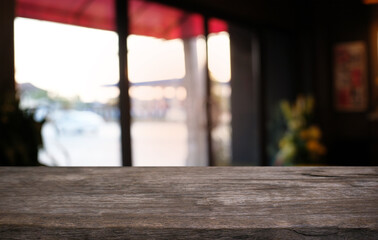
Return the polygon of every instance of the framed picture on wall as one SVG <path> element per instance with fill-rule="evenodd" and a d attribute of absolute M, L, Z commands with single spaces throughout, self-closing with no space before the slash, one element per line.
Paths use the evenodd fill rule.
<path fill-rule="evenodd" d="M 334 46 L 334 97 L 336 110 L 341 111 L 357 112 L 366 110 L 368 101 L 367 77 L 366 54 L 366 44 L 362 41 L 357 41 L 355 42 L 339 43 Z"/>

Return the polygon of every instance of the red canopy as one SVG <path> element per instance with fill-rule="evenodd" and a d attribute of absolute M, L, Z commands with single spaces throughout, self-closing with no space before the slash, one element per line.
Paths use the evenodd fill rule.
<path fill-rule="evenodd" d="M 16 12 L 16 16 L 62 23 L 113 31 L 115 30 L 115 25 L 114 0 L 17 0 Z M 143 35 L 166 39 L 185 38 L 191 37 L 203 34 L 203 17 L 199 14 L 187 13 L 187 12 L 160 4 L 141 0 L 129 0 L 129 4 L 130 34 Z M 223 21 L 216 19 L 211 19 L 209 29 L 210 32 L 218 32 L 227 30 L 227 24 Z"/>

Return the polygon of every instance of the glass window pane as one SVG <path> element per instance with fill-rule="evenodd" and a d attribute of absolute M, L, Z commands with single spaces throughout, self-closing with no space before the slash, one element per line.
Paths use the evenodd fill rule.
<path fill-rule="evenodd" d="M 229 34 L 224 31 L 217 33 L 211 33 L 208 38 L 208 60 L 211 83 L 212 121 L 212 135 L 214 158 L 215 165 L 221 166 L 230 165 L 232 161 L 231 144 L 231 109 L 230 107 L 231 91 L 230 81 L 231 77 L 230 54 L 230 43 Z M 211 19 L 210 21 L 210 27 L 211 25 Z"/>
<path fill-rule="evenodd" d="M 203 33 L 203 18 L 198 14 L 194 14 L 153 2 L 137 0 L 130 0 L 130 32 L 134 34 L 128 37 L 128 70 L 131 86 L 129 90 L 131 98 L 133 166 L 198 166 L 207 164 L 205 106 L 205 67 L 204 63 L 205 49 L 200 40 Z"/>
<path fill-rule="evenodd" d="M 118 101 L 119 90 L 117 86 L 118 80 L 118 38 L 115 32 L 24 18 L 15 18 L 15 63 L 16 73 L 15 77 L 20 95 L 20 103 L 22 108 L 35 109 L 35 117 L 41 120 L 46 119 L 42 129 L 44 148 L 40 151 L 39 158 L 43 164 L 54 166 L 121 166 L 120 147 L 120 135 Z"/>
<path fill-rule="evenodd" d="M 135 35 L 128 36 L 128 61 L 129 77 L 131 85 L 129 92 L 132 102 L 131 106 L 132 124 L 132 138 L 133 166 L 185 166 L 187 155 L 187 143 L 186 110 L 184 104 L 187 94 L 185 87 L 183 85 L 183 79 L 185 75 L 185 68 L 183 43 L 181 39 L 167 40 L 150 37 Z"/>

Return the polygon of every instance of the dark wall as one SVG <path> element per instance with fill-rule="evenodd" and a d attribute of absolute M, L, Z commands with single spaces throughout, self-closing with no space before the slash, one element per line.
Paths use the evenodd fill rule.
<path fill-rule="evenodd" d="M 255 97 L 258 92 L 254 86 L 258 80 L 253 77 L 252 61 L 252 57 L 254 53 L 252 50 L 252 41 L 253 33 L 251 30 L 236 26 L 231 25 L 229 30 L 230 38 L 230 49 L 232 70 L 231 73 L 231 87 L 234 94 L 231 95 L 232 130 L 232 151 L 233 155 L 232 162 L 233 165 L 260 165 L 260 157 L 258 153 L 260 149 L 258 137 L 259 133 L 259 126 L 257 122 L 259 101 Z"/>
<path fill-rule="evenodd" d="M 362 4 L 362 1 L 356 0 L 332 0 L 332 1 L 317 3 L 313 13 L 315 30 L 314 34 L 314 38 L 316 42 L 316 68 L 317 74 L 315 84 L 316 97 L 318 101 L 318 106 L 317 110 L 320 123 L 325 133 L 325 138 L 328 148 L 328 163 L 334 165 L 368 165 L 375 164 L 371 150 L 372 140 L 372 124 L 367 117 L 371 110 L 372 102 L 371 96 L 369 96 L 369 106 L 367 110 L 362 112 L 344 112 L 336 110 L 334 106 L 333 77 L 333 47 L 338 43 L 354 41 L 364 41 L 367 47 L 368 59 L 368 85 L 371 86 L 370 65 L 370 60 L 372 51 L 370 47 L 370 40 L 369 36 L 371 16 L 370 11 L 371 6 Z"/>
<path fill-rule="evenodd" d="M 235 24 L 229 25 L 229 29 L 231 44 L 231 57 L 232 76 L 231 81 L 233 92 L 232 97 L 233 161 L 234 165 L 271 165 L 278 149 L 278 142 L 285 127 L 281 115 L 279 104 L 282 99 L 294 100 L 298 93 L 311 93 L 313 89 L 313 54 L 311 28 L 311 17 L 307 21 L 308 15 L 301 12 L 301 9 L 309 9 L 298 4 L 291 11 L 291 18 L 296 20 L 276 24 L 271 21 L 261 25 L 257 24 L 249 26 L 244 23 L 243 28 Z M 252 40 L 251 35 L 258 39 L 256 45 Z M 253 45 L 259 50 L 253 50 Z M 239 30 L 244 29 L 244 34 Z M 258 61 L 252 60 L 258 57 Z"/>
<path fill-rule="evenodd" d="M 274 9 L 260 14 L 258 24 L 254 25 L 241 24 L 256 32 L 260 42 L 261 74 L 259 78 L 253 78 L 250 73 L 243 78 L 250 76 L 249 83 L 239 84 L 238 74 L 233 74 L 233 93 L 237 95 L 233 100 L 233 131 L 233 140 L 238 144 L 234 149 L 234 155 L 236 163 L 239 158 L 243 158 L 243 166 L 247 162 L 261 165 L 270 164 L 273 157 L 271 153 L 271 145 L 277 141 L 275 133 L 278 102 L 283 99 L 294 99 L 299 93 L 309 93 L 314 95 L 316 99 L 316 122 L 322 127 L 325 143 L 328 149 L 326 163 L 332 165 L 378 165 L 378 122 L 369 120 L 369 114 L 378 103 L 373 99 L 378 99 L 378 91 L 373 91 L 375 78 L 371 74 L 374 67 L 371 61 L 372 54 L 377 51 L 370 46 L 377 44 L 377 38 L 371 44 L 371 26 L 374 16 L 377 23 L 377 31 L 373 35 L 378 33 L 378 10 L 372 11 L 374 6 L 362 4 L 361 0 L 320 0 L 318 1 L 296 1 L 291 11 L 292 16 L 279 24 L 274 19 L 266 20 Z M 345 112 L 337 111 L 334 106 L 333 69 L 333 46 L 339 42 L 364 41 L 367 47 L 367 62 L 369 94 L 369 108 L 362 112 Z M 258 102 L 244 92 L 255 94 L 256 90 L 250 89 L 255 82 L 260 83 L 262 93 Z M 242 65 L 238 64 L 236 53 L 245 56 L 254 52 L 245 47 L 246 53 L 234 52 L 233 69 L 239 71 Z M 258 135 L 254 142 L 246 133 L 251 134 L 251 128 L 255 128 L 256 120 L 259 128 L 263 128 L 263 134 L 255 129 L 253 133 Z M 246 45 L 245 41 L 251 41 L 240 39 L 231 45 Z M 255 116 L 256 112 L 263 114 L 262 122 Z M 254 151 L 260 152 L 259 159 L 254 159 Z M 242 115 L 235 116 L 242 109 L 244 109 Z M 251 71 L 251 67 L 240 72 L 246 72 Z M 249 107 L 239 107 L 244 103 Z M 263 108 L 257 112 L 256 106 Z M 248 143 L 250 148 L 243 146 Z M 248 23 L 253 22 L 253 16 Z M 251 66 L 249 61 L 247 66 Z"/>
<path fill-rule="evenodd" d="M 370 115 L 371 124 L 370 139 L 370 157 L 372 161 L 372 165 L 378 165 L 378 54 L 371 54 L 371 61 L 369 65 L 371 69 L 370 84 L 371 92 L 370 90 L 371 102 L 371 112 L 376 114 L 374 118 Z M 378 53 L 378 4 L 371 7 L 370 12 L 370 49 L 371 53 Z"/>
<path fill-rule="evenodd" d="M 232 137 L 233 165 L 270 165 L 277 150 L 277 143 L 280 137 L 279 132 L 284 126 L 278 125 L 277 118 L 280 113 L 279 104 L 281 100 L 286 99 L 293 100 L 302 87 L 302 83 L 300 79 L 301 68 L 298 59 L 298 55 L 300 55 L 300 48 L 297 44 L 298 34 L 291 31 L 274 28 L 249 29 L 235 25 L 230 25 L 229 30 L 231 46 L 231 64 L 232 68 L 231 85 L 233 93 L 231 99 L 232 123 Z"/>
<path fill-rule="evenodd" d="M 233 93 L 231 97 L 232 129 L 232 165 L 266 165 L 265 150 L 262 146 L 265 134 L 264 129 L 262 126 L 265 118 L 264 113 L 264 86 L 262 80 L 262 71 L 261 40 L 258 31 L 230 24 L 229 26 L 231 57 L 231 85 Z"/>
<path fill-rule="evenodd" d="M 261 127 L 264 128 L 264 142 L 262 142 L 264 150 L 266 155 L 263 161 L 267 164 L 272 164 L 274 160 L 277 149 L 278 151 L 277 144 L 281 136 L 280 133 L 283 127 L 278 120 L 281 114 L 279 106 L 280 101 L 285 99 L 290 100 L 294 100 L 296 94 L 299 90 L 300 85 L 297 73 L 299 69 L 296 59 L 297 59 L 297 54 L 296 35 L 288 31 L 268 30 L 264 30 L 261 35 L 262 49 L 262 71 L 263 93 L 264 121 Z"/>

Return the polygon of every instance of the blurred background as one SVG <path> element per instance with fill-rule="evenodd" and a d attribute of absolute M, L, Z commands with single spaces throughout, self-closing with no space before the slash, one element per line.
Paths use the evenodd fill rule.
<path fill-rule="evenodd" d="M 378 159 L 378 0 L 262 0 L 250 1 L 180 0 L 9 0 L 0 2 L 1 60 L 0 75 L 0 165 L 93 166 L 204 166 L 335 165 L 378 165 Z"/>

